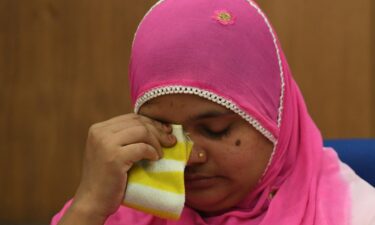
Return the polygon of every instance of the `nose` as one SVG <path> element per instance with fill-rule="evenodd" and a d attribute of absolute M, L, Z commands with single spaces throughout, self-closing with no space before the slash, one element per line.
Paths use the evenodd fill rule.
<path fill-rule="evenodd" d="M 196 144 L 193 144 L 192 150 L 188 161 L 187 164 L 187 166 L 189 166 L 197 164 L 202 164 L 206 162 L 207 160 L 207 154 L 204 150 L 199 148 Z"/>
<path fill-rule="evenodd" d="M 199 144 L 199 140 L 197 140 L 196 136 L 195 138 L 193 133 L 190 133 L 188 129 L 184 129 L 185 133 L 185 136 L 189 142 L 193 144 L 192 147 L 192 149 L 189 158 L 187 162 L 187 166 L 195 165 L 198 164 L 202 164 L 206 162 L 208 157 L 207 153 Z"/>

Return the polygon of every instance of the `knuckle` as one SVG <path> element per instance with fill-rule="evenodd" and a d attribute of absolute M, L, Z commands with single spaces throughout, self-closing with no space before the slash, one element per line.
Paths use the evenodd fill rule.
<path fill-rule="evenodd" d="M 150 133 L 149 129 L 145 126 L 139 126 L 138 129 L 138 131 L 141 136 L 146 137 L 150 135 Z"/>
<path fill-rule="evenodd" d="M 147 149 L 149 149 L 147 144 L 143 143 L 139 143 L 141 144 L 137 145 L 137 150 L 140 152 L 145 152 L 149 150 Z"/>
<path fill-rule="evenodd" d="M 161 130 L 161 133 L 164 129 L 163 124 L 160 122 L 155 120 L 151 120 L 152 125 L 160 132 Z"/>
<path fill-rule="evenodd" d="M 97 130 L 98 126 L 98 124 L 93 124 L 89 127 L 88 132 L 90 134 L 91 134 Z"/>
<path fill-rule="evenodd" d="M 89 135 L 96 136 L 100 135 L 101 131 L 101 125 L 100 123 L 96 123 L 90 126 L 88 131 Z"/>
<path fill-rule="evenodd" d="M 144 124 L 139 120 L 133 120 L 132 122 L 133 126 L 138 127 L 144 126 Z"/>
<path fill-rule="evenodd" d="M 102 146 L 107 146 L 111 144 L 112 143 L 112 139 L 110 135 L 108 135 L 102 134 L 99 138 L 98 136 L 98 141 L 100 142 Z"/>
<path fill-rule="evenodd" d="M 95 130 L 90 130 L 89 133 L 89 138 L 94 139 L 99 139 L 102 134 L 101 133 L 98 129 L 93 129 Z"/>
<path fill-rule="evenodd" d="M 113 139 L 113 137 L 107 133 L 98 131 L 93 131 L 95 132 L 90 133 L 88 139 L 89 141 L 99 147 L 103 148 L 107 148 L 107 147 L 112 145 Z"/>

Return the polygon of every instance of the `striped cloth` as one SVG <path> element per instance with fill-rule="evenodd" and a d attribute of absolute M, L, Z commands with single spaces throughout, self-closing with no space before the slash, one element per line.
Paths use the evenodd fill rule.
<path fill-rule="evenodd" d="M 173 129 L 173 134 L 177 137 L 177 142 L 175 146 L 171 148 L 167 148 L 163 149 L 164 155 L 161 160 L 152 162 L 147 160 L 143 160 L 135 164 L 129 172 L 127 187 L 124 200 L 124 205 L 162 218 L 178 220 L 180 216 L 185 202 L 184 170 L 192 148 L 192 143 L 185 135 L 181 125 L 172 125 Z"/>

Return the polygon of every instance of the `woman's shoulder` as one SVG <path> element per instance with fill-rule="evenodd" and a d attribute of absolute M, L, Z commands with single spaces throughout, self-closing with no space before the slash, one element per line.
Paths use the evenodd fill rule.
<path fill-rule="evenodd" d="M 356 174 L 349 166 L 344 163 L 340 163 L 340 170 L 343 178 L 347 183 L 349 188 L 351 203 L 352 225 L 375 225 L 375 188 L 368 183 Z"/>

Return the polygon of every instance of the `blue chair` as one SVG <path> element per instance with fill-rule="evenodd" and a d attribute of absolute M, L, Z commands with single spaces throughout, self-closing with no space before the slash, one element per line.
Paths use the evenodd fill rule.
<path fill-rule="evenodd" d="M 335 149 L 339 156 L 341 160 L 347 164 L 362 178 L 375 187 L 375 139 L 340 139 L 336 140 L 324 140 L 324 146 L 331 147 Z"/>

